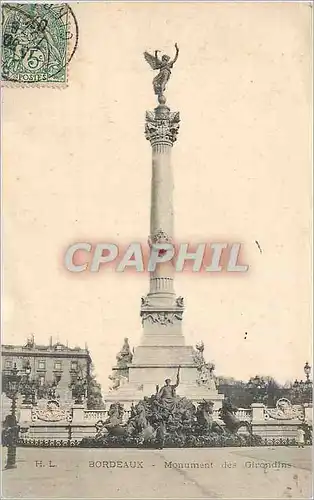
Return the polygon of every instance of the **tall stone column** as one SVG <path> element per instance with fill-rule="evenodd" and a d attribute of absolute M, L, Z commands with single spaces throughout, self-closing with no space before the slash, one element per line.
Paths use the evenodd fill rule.
<path fill-rule="evenodd" d="M 162 96 L 159 100 L 159 104 L 154 111 L 146 111 L 145 137 L 150 141 L 152 148 L 151 208 L 149 245 L 152 250 L 155 244 L 174 243 L 173 174 L 171 160 L 171 151 L 178 134 L 180 118 L 179 112 L 171 112 L 169 107 L 165 105 L 165 100 Z M 181 331 L 181 325 L 183 310 L 183 297 L 176 297 L 174 289 L 174 268 L 172 262 L 157 263 L 155 271 L 150 273 L 150 283 L 148 295 L 142 298 L 141 314 L 144 328 L 143 344 L 159 345 L 163 344 L 184 345 L 184 340 Z M 162 248 L 159 252 L 163 252 Z"/>
<path fill-rule="evenodd" d="M 177 136 L 179 125 L 179 113 L 171 113 L 169 108 L 162 103 L 156 108 L 154 113 L 146 112 L 146 138 L 150 141 L 152 148 L 152 166 L 151 197 L 150 232 L 149 242 L 151 249 L 154 244 L 173 243 L 173 227 L 174 223 L 173 204 L 173 177 L 171 161 L 171 150 Z M 171 262 L 157 264 L 155 272 L 151 273 L 150 282 L 150 291 L 151 301 L 154 298 L 155 303 L 173 303 L 174 296 L 173 277 L 173 266 Z"/>

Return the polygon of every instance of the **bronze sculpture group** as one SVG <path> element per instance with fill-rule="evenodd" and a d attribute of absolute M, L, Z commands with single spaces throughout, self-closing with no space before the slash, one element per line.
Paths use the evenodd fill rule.
<path fill-rule="evenodd" d="M 145 397 L 135 405 L 132 405 L 129 417 L 125 422 L 124 417 L 125 413 L 122 403 L 112 403 L 108 412 L 108 418 L 104 421 L 99 421 L 96 425 L 97 432 L 96 441 L 107 443 L 109 438 L 117 438 L 124 439 L 127 447 L 128 440 L 133 439 L 138 446 L 149 443 L 158 448 L 163 448 L 166 441 L 177 442 L 180 446 L 191 445 L 195 439 L 212 435 L 224 436 L 237 433 L 241 427 L 251 436 L 252 432 L 251 424 L 239 420 L 235 415 L 237 408 L 233 406 L 229 400 L 224 401 L 219 413 L 220 422 L 213 419 L 213 410 L 214 402 L 203 400 L 196 405 L 188 399 L 176 395 L 176 388 L 180 382 L 180 367 L 178 368 L 176 384 L 171 384 L 171 380 L 167 378 L 162 389 L 157 388 L 156 393 L 149 397 Z"/>

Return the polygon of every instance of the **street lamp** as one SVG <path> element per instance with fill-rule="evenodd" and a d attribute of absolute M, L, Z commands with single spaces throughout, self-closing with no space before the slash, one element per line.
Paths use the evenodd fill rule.
<path fill-rule="evenodd" d="M 16 406 L 22 377 L 19 375 L 15 362 L 13 369 L 3 374 L 3 391 L 10 400 L 11 398 L 11 403 L 10 414 L 5 419 L 3 427 L 3 442 L 4 446 L 7 446 L 7 461 L 4 469 L 9 469 L 16 468 L 16 449 L 19 433 L 19 428 L 16 417 Z"/>
<path fill-rule="evenodd" d="M 309 362 L 306 362 L 304 368 L 304 372 L 306 376 L 307 382 L 309 379 L 309 378 L 311 371 L 311 366 L 307 363 Z"/>
<path fill-rule="evenodd" d="M 312 400 L 313 383 L 310 379 L 311 367 L 307 361 L 304 366 L 304 372 L 306 376 L 306 381 L 301 380 L 299 381 L 296 379 L 293 384 L 292 387 L 293 396 L 294 402 L 299 404 L 310 403 Z"/>
<path fill-rule="evenodd" d="M 72 390 L 72 396 L 75 400 L 75 404 L 83 404 L 84 397 L 86 396 L 87 383 L 86 379 L 84 379 L 76 374 L 76 376 L 73 380 L 70 386 Z"/>
<path fill-rule="evenodd" d="M 27 376 L 28 377 L 29 377 L 31 372 L 31 368 L 29 360 L 28 360 L 25 367 L 25 372 Z"/>
<path fill-rule="evenodd" d="M 25 378 L 21 387 L 21 393 L 24 397 L 23 404 L 33 404 L 34 400 L 35 392 L 34 384 L 30 380 L 31 368 L 29 360 L 28 360 L 25 366 Z"/>
<path fill-rule="evenodd" d="M 31 404 L 36 404 L 36 383 L 30 380 L 31 370 L 29 359 L 24 367 L 24 372 L 20 375 L 15 362 L 13 369 L 4 372 L 2 380 L 3 389 L 2 390 L 11 401 L 10 414 L 6 416 L 3 427 L 3 444 L 8 447 L 6 469 L 15 468 L 16 466 L 16 448 L 18 440 L 20 428 L 17 422 L 16 413 L 17 401 L 20 394 L 24 396 L 22 404 L 33 405 Z"/>
<path fill-rule="evenodd" d="M 263 378 L 257 375 L 253 378 L 250 378 L 249 382 L 248 382 L 247 386 L 252 395 L 253 399 L 253 402 L 264 402 L 267 392 L 268 385 L 267 382 L 265 382 Z"/>
<path fill-rule="evenodd" d="M 304 372 L 306 376 L 306 380 L 304 384 L 304 392 L 305 398 L 307 403 L 312 402 L 313 390 L 313 384 L 311 379 L 310 381 L 311 367 L 307 361 L 304 366 Z"/>
<path fill-rule="evenodd" d="M 47 390 L 47 395 L 49 399 L 54 400 L 58 399 L 60 396 L 56 394 L 56 390 L 58 385 L 58 381 L 56 378 L 49 386 Z"/>

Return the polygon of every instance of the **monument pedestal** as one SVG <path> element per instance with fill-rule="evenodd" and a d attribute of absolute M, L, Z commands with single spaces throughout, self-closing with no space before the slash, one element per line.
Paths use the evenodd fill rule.
<path fill-rule="evenodd" d="M 211 400 L 214 404 L 214 410 L 221 408 L 223 398 L 225 397 L 216 390 L 213 379 L 210 385 L 198 383 L 199 377 L 199 367 L 195 362 L 195 349 L 191 346 L 179 345 L 140 345 L 135 349 L 132 362 L 128 366 L 128 380 L 124 379 L 118 388 L 111 391 L 105 395 L 105 403 L 121 402 L 127 411 L 130 408 L 132 403 L 136 403 L 144 398 L 156 393 L 157 387 L 161 388 L 167 378 L 171 379 L 173 384 L 176 379 L 178 368 L 180 365 L 180 383 L 176 390 L 177 395 L 181 397 L 185 397 L 191 400 L 195 403 L 205 400 Z M 120 367 L 114 367 L 113 371 L 120 371 Z"/>

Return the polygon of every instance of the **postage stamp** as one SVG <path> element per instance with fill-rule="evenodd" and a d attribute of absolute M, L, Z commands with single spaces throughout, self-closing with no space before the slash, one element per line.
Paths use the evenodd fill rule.
<path fill-rule="evenodd" d="M 51 84 L 67 84 L 68 65 L 76 50 L 78 39 L 78 33 L 77 22 L 71 9 L 68 4 L 16 4 L 4 3 L 2 7 L 2 63 L 1 70 L 3 82 L 9 82 L 26 85 Z"/>

